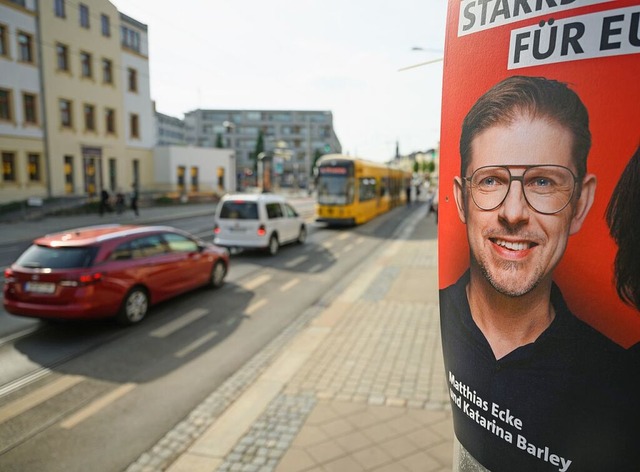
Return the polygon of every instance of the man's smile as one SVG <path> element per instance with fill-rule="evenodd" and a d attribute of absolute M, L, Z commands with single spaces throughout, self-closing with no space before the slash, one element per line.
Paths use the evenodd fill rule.
<path fill-rule="evenodd" d="M 490 238 L 490 241 L 495 244 L 506 249 L 514 251 L 521 251 L 532 248 L 538 244 L 530 241 L 510 241 L 502 239 L 496 238 Z"/>

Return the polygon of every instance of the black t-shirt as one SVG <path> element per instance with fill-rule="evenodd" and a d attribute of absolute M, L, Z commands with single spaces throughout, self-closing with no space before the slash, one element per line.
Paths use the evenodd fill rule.
<path fill-rule="evenodd" d="M 470 277 L 468 271 L 457 283 L 440 292 L 441 324 L 445 365 L 451 399 L 455 432 L 459 441 L 478 462 L 493 472 L 506 471 L 640 471 L 640 392 L 637 388 L 640 380 L 638 365 L 616 344 L 574 316 L 569 310 L 558 287 L 553 285 L 551 299 L 556 315 L 550 326 L 532 343 L 520 347 L 497 361 L 488 342 L 472 318 L 465 289 Z"/>

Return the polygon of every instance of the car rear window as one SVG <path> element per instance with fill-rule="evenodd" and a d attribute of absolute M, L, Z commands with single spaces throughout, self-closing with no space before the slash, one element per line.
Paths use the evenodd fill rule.
<path fill-rule="evenodd" d="M 75 268 L 85 268 L 91 266 L 98 249 L 97 247 L 57 247 L 55 248 L 46 246 L 32 245 L 20 256 L 16 262 L 20 267 L 35 268 L 64 269 Z"/>
<path fill-rule="evenodd" d="M 233 219 L 258 220 L 258 210 L 256 202 L 232 201 L 230 200 L 223 203 L 220 213 L 220 218 L 227 219 Z"/>

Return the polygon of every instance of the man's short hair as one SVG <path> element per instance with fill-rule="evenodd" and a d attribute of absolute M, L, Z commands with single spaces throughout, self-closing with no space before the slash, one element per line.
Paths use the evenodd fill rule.
<path fill-rule="evenodd" d="M 460 141 L 461 175 L 465 176 L 471 160 L 471 147 L 473 139 L 483 131 L 494 126 L 512 124 L 520 115 L 550 120 L 566 128 L 573 135 L 572 155 L 577 171 L 578 182 L 581 182 L 586 172 L 586 163 L 591 144 L 591 136 L 587 109 L 577 94 L 562 82 L 541 77 L 512 76 L 495 85 L 478 99 L 468 113 L 463 122 Z"/>

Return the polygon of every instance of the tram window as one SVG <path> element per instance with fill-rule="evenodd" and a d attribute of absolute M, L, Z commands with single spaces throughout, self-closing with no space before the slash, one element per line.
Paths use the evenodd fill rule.
<path fill-rule="evenodd" d="M 320 175 L 318 182 L 318 203 L 328 205 L 341 205 L 353 203 L 354 191 L 354 182 L 353 178 L 342 175 Z"/>
<path fill-rule="evenodd" d="M 359 181 L 359 201 L 367 201 L 376 198 L 376 180 L 373 178 L 360 178 Z"/>

